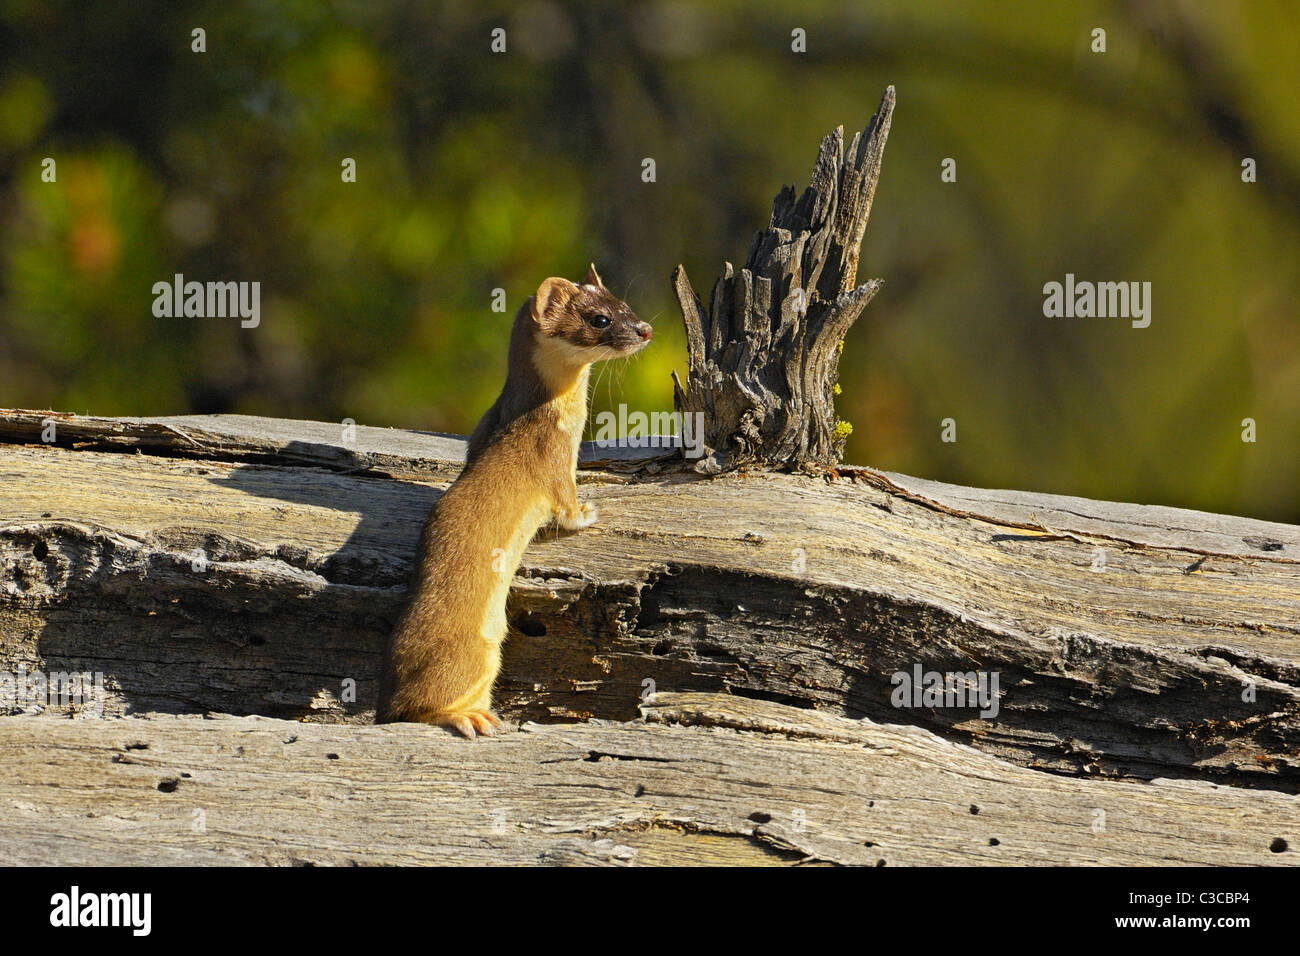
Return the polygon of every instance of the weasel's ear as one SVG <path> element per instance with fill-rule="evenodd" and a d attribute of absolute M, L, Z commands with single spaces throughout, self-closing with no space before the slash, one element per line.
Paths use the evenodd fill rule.
<path fill-rule="evenodd" d="M 586 275 L 583 280 L 583 284 L 594 285 L 604 289 L 603 283 L 593 263 L 589 263 L 589 266 Z"/>
<path fill-rule="evenodd" d="M 549 314 L 553 315 L 563 310 L 571 298 L 575 287 L 569 280 L 558 277 L 549 277 L 542 282 L 533 298 L 532 317 L 535 322 L 541 321 L 543 317 Z"/>

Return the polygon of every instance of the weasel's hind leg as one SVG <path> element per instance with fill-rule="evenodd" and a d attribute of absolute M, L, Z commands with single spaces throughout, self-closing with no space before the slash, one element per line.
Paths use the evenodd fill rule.
<path fill-rule="evenodd" d="M 597 506 L 588 501 L 574 507 L 565 507 L 556 510 L 554 518 L 556 524 L 565 531 L 577 531 L 591 526 L 598 520 L 599 514 Z"/>
<path fill-rule="evenodd" d="M 489 710 L 469 709 L 471 710 L 447 711 L 437 713 L 428 718 L 427 723 L 447 726 L 459 732 L 462 736 L 472 739 L 478 735 L 489 736 L 495 735 L 502 722 Z"/>

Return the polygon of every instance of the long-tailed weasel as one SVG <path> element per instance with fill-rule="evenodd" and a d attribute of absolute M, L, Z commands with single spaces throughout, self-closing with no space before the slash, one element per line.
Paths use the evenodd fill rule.
<path fill-rule="evenodd" d="M 587 527 L 597 519 L 596 507 L 577 499 L 576 464 L 586 419 L 589 372 L 592 362 L 634 354 L 650 341 L 652 328 L 605 288 L 593 264 L 580 285 L 557 277 L 547 278 L 516 315 L 510 340 L 508 374 L 501 394 L 470 437 L 464 470 L 433 507 L 422 533 L 408 603 L 391 638 L 381 685 L 377 722 L 421 722 L 451 726 L 467 737 L 493 733 L 499 722 L 491 710 L 490 694 L 500 666 L 500 647 L 507 634 L 506 603 L 510 585 L 526 547 L 539 528 L 550 520 L 571 531 Z"/>

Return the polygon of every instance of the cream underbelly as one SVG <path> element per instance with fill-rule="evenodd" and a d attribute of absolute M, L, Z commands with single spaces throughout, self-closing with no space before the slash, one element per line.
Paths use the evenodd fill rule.
<path fill-rule="evenodd" d="M 494 583 L 484 613 L 479 633 L 489 644 L 498 645 L 505 639 L 507 628 L 506 603 L 512 581 L 527 546 L 538 529 L 552 517 L 552 506 L 548 498 L 539 497 L 526 513 L 511 539 L 505 547 L 493 552 Z"/>

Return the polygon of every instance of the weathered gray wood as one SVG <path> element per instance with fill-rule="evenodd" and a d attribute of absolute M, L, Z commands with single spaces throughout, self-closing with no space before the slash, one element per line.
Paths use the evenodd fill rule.
<path fill-rule="evenodd" d="M 1300 553 L 1300 527 L 1172 507 L 1097 501 L 1073 496 L 963 487 L 889 472 L 867 472 L 845 469 L 849 478 L 857 475 L 904 496 L 960 516 L 983 517 L 1013 527 L 1044 533 L 1066 526 L 1103 542 L 1108 540 L 1122 545 L 1177 548 L 1204 555 L 1225 554 L 1248 558 L 1295 561 Z"/>
<path fill-rule="evenodd" d="M 1300 784 L 1300 534 L 1293 526 L 1170 509 L 958 488 L 846 468 L 853 481 L 770 473 L 708 479 L 677 473 L 648 478 L 595 469 L 580 473 L 581 494 L 598 502 L 603 519 L 579 535 L 545 537 L 530 546 L 511 598 L 514 623 L 498 694 L 504 713 L 517 720 L 631 719 L 647 679 L 661 690 L 726 691 L 891 722 L 915 722 L 1004 758 L 1060 772 L 1148 777 L 1180 774 L 1294 791 Z M 0 667 L 107 673 L 110 711 L 229 712 L 357 723 L 369 720 L 383 643 L 400 606 L 420 525 L 445 479 L 427 483 L 332 471 L 265 453 L 255 462 L 238 462 L 219 450 L 146 456 L 145 441 L 109 452 L 27 445 L 0 445 Z M 957 710 L 897 710 L 890 675 L 919 663 L 931 671 L 997 671 L 1004 694 L 996 720 Z M 455 461 L 402 460 L 405 437 L 368 453 L 387 456 L 393 470 L 455 471 Z M 348 679 L 356 681 L 356 702 L 341 699 Z M 198 551 L 207 569 L 191 570 Z"/>
<path fill-rule="evenodd" d="M 689 370 L 686 387 L 676 381 L 675 400 L 680 411 L 703 413 L 707 454 L 693 466 L 701 473 L 716 474 L 746 465 L 819 472 L 841 460 L 846 433 L 838 430 L 833 398 L 844 336 L 883 282 L 856 283 L 859 254 L 880 170 L 895 102 L 894 87 L 887 88 L 876 114 L 845 150 L 843 126 L 823 139 L 808 187 L 796 201 L 794 187 L 786 186 L 775 198 L 769 228 L 756 234 L 743 267 L 737 272 L 729 261 L 714 284 L 709 308 L 705 310 L 680 264 L 671 278 L 687 331 Z"/>
<path fill-rule="evenodd" d="M 467 440 L 462 436 L 342 423 L 291 420 L 239 415 L 197 415 L 148 418 L 107 418 L 38 410 L 0 409 L 0 441 L 97 450 L 134 449 L 159 454 L 250 462 L 270 460 L 280 463 L 292 462 L 369 475 L 404 478 L 454 479 L 465 459 Z M 581 460 L 584 466 L 619 467 L 627 463 L 639 466 L 673 454 L 672 448 L 643 449 L 626 447 L 604 448 L 587 441 L 582 447 Z"/>
<path fill-rule="evenodd" d="M 1142 784 L 1070 779 L 1033 772 L 951 743 L 919 728 L 881 725 L 739 698 L 662 694 L 645 704 L 647 722 L 526 725 L 521 732 L 467 742 L 438 728 L 409 725 L 342 727 L 257 718 L 207 720 L 169 716 L 81 722 L 41 717 L 0 719 L 0 858 L 11 864 L 591 864 L 604 865 L 759 864 L 954 865 L 958 864 L 1295 865 L 1300 862 L 1300 797 L 1185 781 Z"/>

